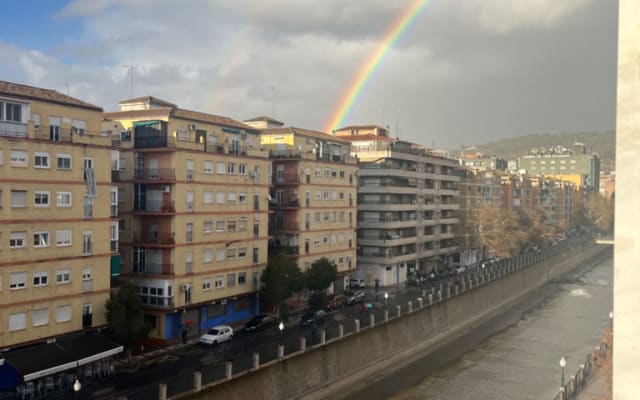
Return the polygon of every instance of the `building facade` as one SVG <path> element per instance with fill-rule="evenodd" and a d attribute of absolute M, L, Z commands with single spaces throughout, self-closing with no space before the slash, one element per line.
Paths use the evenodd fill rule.
<path fill-rule="evenodd" d="M 234 119 L 179 108 L 174 104 L 152 97 L 143 97 L 120 102 L 120 111 L 104 113 L 104 129 L 112 131 L 117 149 L 112 158 L 113 181 L 118 185 L 120 208 L 121 276 L 136 285 L 145 310 L 145 319 L 152 327 L 151 338 L 173 339 L 185 333 L 193 337 L 211 326 L 245 319 L 257 311 L 259 302 L 257 296 L 259 276 L 267 261 L 267 230 L 270 163 L 267 152 L 260 149 L 259 131 Z"/>
<path fill-rule="evenodd" d="M 566 181 L 570 181 L 577 185 L 580 189 L 585 189 L 599 192 L 600 178 L 600 159 L 597 154 L 591 154 L 586 151 L 586 146 L 581 143 L 575 143 L 573 150 L 560 146 L 553 147 L 548 149 L 540 148 L 531 149 L 531 154 L 520 157 L 518 162 L 520 171 L 530 175 L 534 175 L 551 176 Z"/>
<path fill-rule="evenodd" d="M 358 159 L 358 267 L 357 276 L 371 286 L 376 280 L 382 285 L 402 283 L 414 274 L 427 272 L 442 262 L 449 263 L 451 255 L 456 251 L 454 227 L 459 221 L 457 215 L 460 177 L 454 173 L 458 165 L 457 160 L 431 154 L 419 145 L 391 138 L 387 129 L 377 126 L 348 126 L 335 131 L 336 137 L 352 142 L 351 154 Z"/>
<path fill-rule="evenodd" d="M 111 138 L 101 132 L 101 108 L 51 90 L 0 81 L 0 348 L 13 347 L 105 325 L 105 303 L 110 296 L 111 264 L 118 264 L 117 190 L 112 188 L 110 172 L 104 166 L 109 165 L 111 154 Z"/>
<path fill-rule="evenodd" d="M 272 237 L 270 254 L 285 254 L 295 259 L 300 269 L 305 270 L 316 260 L 325 257 L 335 262 L 338 270 L 339 281 L 336 290 L 346 289 L 350 273 L 356 268 L 356 249 L 355 238 L 357 203 L 357 160 L 350 155 L 350 143 L 321 132 L 292 127 L 281 127 L 262 130 L 262 146 L 269 151 L 272 164 L 271 206 L 273 211 L 270 226 Z"/>

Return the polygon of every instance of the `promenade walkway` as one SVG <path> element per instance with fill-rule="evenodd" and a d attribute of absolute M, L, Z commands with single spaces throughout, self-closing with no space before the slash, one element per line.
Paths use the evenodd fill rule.
<path fill-rule="evenodd" d="M 611 399 L 610 393 L 608 393 L 607 382 L 607 377 L 599 371 L 594 378 L 587 385 L 582 391 L 577 394 L 576 400 L 606 400 Z"/>

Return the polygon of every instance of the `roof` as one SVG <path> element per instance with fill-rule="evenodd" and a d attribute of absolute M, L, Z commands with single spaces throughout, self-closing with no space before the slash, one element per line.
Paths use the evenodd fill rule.
<path fill-rule="evenodd" d="M 119 104 L 131 104 L 136 103 L 147 102 L 165 106 L 170 107 L 177 107 L 176 105 L 165 100 L 152 96 L 142 96 L 144 97 L 139 97 L 121 101 L 120 100 Z"/>
<path fill-rule="evenodd" d="M 284 125 L 284 123 L 280 121 L 270 117 L 266 116 L 260 116 L 244 120 L 244 122 L 255 122 L 259 121 L 270 122 L 281 125 Z"/>
<path fill-rule="evenodd" d="M 343 127 L 334 130 L 336 131 L 340 131 L 356 129 L 383 129 L 381 130 L 389 131 L 389 129 L 378 125 L 351 125 Z"/>
<path fill-rule="evenodd" d="M 382 142 L 394 142 L 399 139 L 386 136 L 380 136 L 371 134 L 369 135 L 365 135 L 343 136 L 338 137 L 345 141 L 353 142 L 360 141 L 366 141 L 370 140 Z"/>
<path fill-rule="evenodd" d="M 210 114 L 173 107 L 161 107 L 156 108 L 137 110 L 107 112 L 103 113 L 103 117 L 108 119 L 129 118 L 143 117 L 148 118 L 156 116 L 180 118 L 198 122 L 204 122 L 236 128 L 258 134 L 259 130 L 234 119 L 227 117 Z"/>
<path fill-rule="evenodd" d="M 271 128 L 263 129 L 262 132 L 263 135 L 293 134 L 295 135 L 309 137 L 316 139 L 328 140 L 330 141 L 344 143 L 349 143 L 349 141 L 342 137 L 336 137 L 320 131 L 311 130 L 302 128 L 292 127 L 285 127 L 281 128 Z"/>
<path fill-rule="evenodd" d="M 0 81 L 0 95 L 5 95 L 56 103 L 71 106 L 99 111 L 104 111 L 101 107 L 95 105 L 78 99 L 61 93 L 54 90 L 41 88 L 20 84 L 4 81 Z"/>

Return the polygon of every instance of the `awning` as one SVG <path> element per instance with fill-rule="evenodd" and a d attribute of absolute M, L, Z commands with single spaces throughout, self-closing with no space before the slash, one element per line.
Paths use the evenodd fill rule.
<path fill-rule="evenodd" d="M 111 259 L 111 275 L 112 277 L 116 277 L 120 275 L 120 256 L 118 255 L 116 256 L 112 256 Z"/>
<path fill-rule="evenodd" d="M 17 370 L 25 382 L 72 369 L 119 353 L 123 351 L 123 347 L 113 342 L 102 334 L 95 333 L 69 337 L 63 337 L 52 343 L 43 343 L 11 351 L 4 354 L 5 362 Z"/>
<path fill-rule="evenodd" d="M 153 125 L 160 124 L 161 121 L 137 121 L 133 123 L 134 128 L 135 127 L 149 126 Z"/>

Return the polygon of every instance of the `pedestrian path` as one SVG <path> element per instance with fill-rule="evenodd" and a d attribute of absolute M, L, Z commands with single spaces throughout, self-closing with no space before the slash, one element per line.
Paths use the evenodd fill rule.
<path fill-rule="evenodd" d="M 608 392 L 607 378 L 604 374 L 600 373 L 596 373 L 595 378 L 588 382 L 584 389 L 578 393 L 575 400 L 604 400 L 611 399 L 611 395 Z"/>

